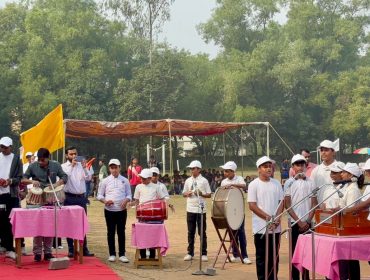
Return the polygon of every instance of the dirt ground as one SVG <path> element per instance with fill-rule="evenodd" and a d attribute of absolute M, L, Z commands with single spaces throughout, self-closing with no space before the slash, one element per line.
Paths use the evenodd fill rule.
<path fill-rule="evenodd" d="M 135 222 L 135 209 L 130 209 L 126 226 L 126 255 L 129 259 L 131 263 L 125 264 L 117 261 L 113 263 L 107 261 L 108 255 L 108 247 L 106 237 L 106 228 L 103 209 L 103 204 L 90 198 L 91 204 L 88 209 L 88 217 L 90 225 L 90 231 L 88 234 L 88 242 L 90 251 L 94 253 L 103 262 L 108 264 L 122 279 L 129 280 L 149 279 L 153 280 L 160 279 L 164 280 L 169 279 L 197 279 L 210 276 L 193 276 L 192 272 L 199 270 L 199 239 L 196 237 L 195 251 L 196 259 L 191 262 L 186 262 L 182 260 L 186 253 L 187 241 L 186 210 L 186 199 L 180 196 L 171 196 L 171 203 L 175 205 L 176 213 L 169 213 L 169 219 L 165 222 L 169 237 L 170 248 L 167 252 L 167 256 L 163 258 L 164 269 L 161 270 L 155 267 L 142 267 L 135 269 L 133 264 L 135 249 L 131 245 L 131 224 Z M 251 279 L 256 279 L 255 252 L 253 241 L 251 225 L 251 214 L 246 204 L 246 215 L 245 228 L 247 236 L 247 250 L 250 258 L 254 264 L 248 265 L 237 263 L 226 263 L 224 271 L 221 268 L 225 255 L 223 251 L 216 265 L 216 275 L 212 279 Z M 211 199 L 209 199 L 207 206 L 207 221 L 208 253 L 209 261 L 201 263 L 203 270 L 212 266 L 214 259 L 220 245 L 215 229 L 211 220 Z M 284 235 L 281 240 L 280 255 L 280 262 L 278 278 L 281 280 L 288 280 L 288 242 Z M 365 262 L 361 262 L 361 269 L 362 279 L 370 279 L 370 266 Z M 31 239 L 27 238 L 27 250 L 31 253 Z M 63 240 L 64 250 L 66 252 L 67 245 L 65 240 Z M 321 276 L 317 275 L 316 279 L 325 279 Z M 283 223 L 283 228 L 286 228 L 286 219 Z"/>

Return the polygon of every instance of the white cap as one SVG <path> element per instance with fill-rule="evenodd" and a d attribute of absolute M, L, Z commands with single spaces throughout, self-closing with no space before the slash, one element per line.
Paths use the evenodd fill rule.
<path fill-rule="evenodd" d="M 192 161 L 187 167 L 190 168 L 199 168 L 201 169 L 202 167 L 201 162 L 197 160 Z"/>
<path fill-rule="evenodd" d="M 150 169 L 146 168 L 144 169 L 140 172 L 139 176 L 145 179 L 147 178 L 151 178 L 153 174 L 153 173 Z"/>
<path fill-rule="evenodd" d="M 331 170 L 329 171 L 336 172 L 341 172 L 345 166 L 345 164 L 344 163 L 340 161 L 337 161 L 333 163 L 329 169 Z"/>
<path fill-rule="evenodd" d="M 365 163 L 365 165 L 361 168 L 364 170 L 370 170 L 370 157 Z"/>
<path fill-rule="evenodd" d="M 3 136 L 0 140 L 0 145 L 2 145 L 8 147 L 13 145 L 13 142 L 11 138 L 6 136 L 4 138 Z"/>
<path fill-rule="evenodd" d="M 307 162 L 306 158 L 302 155 L 300 154 L 296 154 L 292 157 L 291 161 L 291 165 L 292 165 L 296 162 L 298 162 L 302 161 Z"/>
<path fill-rule="evenodd" d="M 332 149 L 334 150 L 335 149 L 335 145 L 332 141 L 328 140 L 325 140 L 321 142 L 319 147 L 322 148 L 320 147 Z"/>
<path fill-rule="evenodd" d="M 160 174 L 160 172 L 158 168 L 156 167 L 151 167 L 150 170 L 152 173 Z"/>
<path fill-rule="evenodd" d="M 236 171 L 237 167 L 236 163 L 233 161 L 229 161 L 224 164 L 225 165 L 220 166 L 221 168 L 225 170 L 229 170 Z"/>
<path fill-rule="evenodd" d="M 117 159 L 111 159 L 109 162 L 108 166 L 113 165 L 121 166 L 120 161 Z"/>
<path fill-rule="evenodd" d="M 33 156 L 33 153 L 31 152 L 27 152 L 25 155 L 26 157 L 31 156 Z"/>
<path fill-rule="evenodd" d="M 341 169 L 348 172 L 353 175 L 357 177 L 360 177 L 362 175 L 362 171 L 361 170 L 356 163 L 351 163 L 349 162 L 342 168 Z"/>
<path fill-rule="evenodd" d="M 264 157 L 259 158 L 256 163 L 257 168 L 261 165 L 267 162 L 273 163 L 274 161 L 268 157 L 266 156 L 262 156 Z"/>

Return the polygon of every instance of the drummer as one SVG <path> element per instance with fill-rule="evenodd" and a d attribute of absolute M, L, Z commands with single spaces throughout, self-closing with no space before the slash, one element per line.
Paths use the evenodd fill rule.
<path fill-rule="evenodd" d="M 141 179 L 141 183 L 136 186 L 134 196 L 134 204 L 139 205 L 137 204 L 142 204 L 149 201 L 156 200 L 165 199 L 165 195 L 158 185 L 151 182 L 153 174 L 150 169 L 145 168 L 141 171 L 139 175 Z M 150 253 L 149 258 L 154 259 L 155 257 L 155 248 L 149 248 Z M 140 255 L 142 259 L 146 259 L 146 249 L 140 249 Z"/>
<path fill-rule="evenodd" d="M 44 189 L 49 183 L 49 178 L 56 188 L 57 187 L 67 183 L 68 177 L 66 173 L 63 170 L 59 162 L 51 160 L 49 160 L 50 154 L 49 150 L 45 148 L 40 148 L 37 153 L 38 160 L 30 164 L 22 179 L 22 183 L 29 184 L 33 184 L 33 187 L 38 188 Z M 52 254 L 52 245 L 53 237 L 44 237 L 38 236 L 33 238 L 33 247 L 34 259 L 37 263 L 41 261 L 42 248 L 44 251 L 44 260 L 48 261 L 52 258 L 55 258 Z M 57 182 L 57 177 L 61 178 Z"/>
<path fill-rule="evenodd" d="M 211 191 L 208 180 L 201 175 L 201 170 L 202 166 L 200 161 L 194 160 L 186 167 L 190 168 L 192 176 L 187 179 L 184 184 L 183 196 L 187 198 L 187 216 L 188 238 L 188 254 L 184 257 L 184 261 L 192 261 L 194 254 L 194 245 L 195 239 L 196 227 L 198 227 L 198 233 L 200 236 L 201 220 L 201 213 L 203 216 L 203 231 L 202 254 L 201 261 L 208 261 L 207 252 L 206 218 L 206 205 L 205 198 L 211 198 Z M 202 211 L 200 203 L 204 203 L 203 213 Z"/>
<path fill-rule="evenodd" d="M 305 157 L 301 154 L 297 154 L 292 157 L 291 162 L 292 168 L 295 175 L 287 180 L 284 185 L 285 195 L 285 205 L 286 209 L 290 208 L 292 205 L 296 205 L 288 211 L 291 218 L 291 224 L 298 220 L 298 223 L 292 227 L 292 253 L 294 252 L 297 242 L 299 234 L 302 234 L 308 230 L 311 226 L 311 221 L 314 215 L 314 210 L 307 214 L 311 209 L 317 205 L 317 200 L 316 195 L 313 195 L 315 187 L 312 180 L 305 176 L 305 173 L 307 161 Z M 300 280 L 299 270 L 296 267 L 292 265 L 292 280 Z M 302 279 L 309 279 L 308 270 L 304 269 L 302 275 Z"/>
<path fill-rule="evenodd" d="M 237 166 L 234 161 L 230 161 L 219 167 L 221 167 L 224 170 L 225 178 L 221 183 L 221 187 L 228 188 L 234 187 L 242 189 L 244 191 L 248 190 L 246 184 L 244 180 L 241 176 L 237 176 L 236 173 Z M 247 250 L 247 244 L 245 230 L 245 216 L 240 227 L 237 231 L 236 236 L 236 241 L 239 242 L 240 249 L 244 265 L 245 264 L 250 264 L 252 263 L 248 257 Z M 234 245 L 233 248 L 233 255 L 230 261 L 235 262 L 238 256 L 237 249 Z"/>
<path fill-rule="evenodd" d="M 254 237 L 254 241 L 256 252 L 256 260 L 257 276 L 258 280 L 267 280 L 274 279 L 273 270 L 273 246 L 275 246 L 275 250 L 279 255 L 280 234 L 281 230 L 280 223 L 280 219 L 271 224 L 268 229 L 269 240 L 268 269 L 269 275 L 268 279 L 265 279 L 265 260 L 266 250 L 265 246 L 266 242 L 266 227 L 265 229 L 266 221 L 270 220 L 273 215 L 277 216 L 282 213 L 284 204 L 280 202 L 284 199 L 283 191 L 279 181 L 275 179 L 271 178 L 272 170 L 272 159 L 266 156 L 263 156 L 257 160 L 256 165 L 258 169 L 259 176 L 249 184 L 248 191 L 248 198 L 249 208 L 253 213 L 252 222 Z M 278 271 L 279 258 L 277 255 L 276 271 Z M 275 244 L 273 244 L 273 234 L 275 234 Z"/>
<path fill-rule="evenodd" d="M 173 212 L 174 210 L 174 206 L 168 202 L 170 198 L 166 185 L 159 181 L 159 176 L 160 172 L 158 168 L 156 167 L 151 167 L 150 170 L 151 170 L 153 175 L 151 181 L 152 183 L 157 184 L 165 196 L 164 198 L 168 204 L 168 208 L 169 206 Z"/>

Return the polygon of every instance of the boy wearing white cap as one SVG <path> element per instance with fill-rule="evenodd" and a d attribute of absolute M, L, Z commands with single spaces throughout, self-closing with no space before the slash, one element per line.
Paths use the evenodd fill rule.
<path fill-rule="evenodd" d="M 330 167 L 330 176 L 333 182 L 333 188 L 328 187 L 324 190 L 323 199 L 325 201 L 323 204 L 323 209 L 330 209 L 339 207 L 339 197 L 338 192 L 332 193 L 336 190 L 334 189 L 338 190 L 339 187 L 343 185 L 339 184 L 335 184 L 335 182 L 343 180 L 342 179 L 342 175 L 341 177 L 342 169 L 345 165 L 343 162 L 337 161 Z"/>
<path fill-rule="evenodd" d="M 258 280 L 271 280 L 274 279 L 273 270 L 273 247 L 274 245 L 278 255 L 279 250 L 280 234 L 281 230 L 280 223 L 280 219 L 275 221 L 268 227 L 269 241 L 269 257 L 268 264 L 269 278 L 265 279 L 265 243 L 266 221 L 271 220 L 271 217 L 279 215 L 283 210 L 283 203 L 280 203 L 284 198 L 283 190 L 278 180 L 271 178 L 272 170 L 272 161 L 268 156 L 264 156 L 257 160 L 256 165 L 258 169 L 259 177 L 254 180 L 249 184 L 248 191 L 248 200 L 249 208 L 253 213 L 252 220 L 252 224 L 254 236 L 254 242 L 256 250 L 256 260 L 257 276 Z M 278 271 L 279 258 L 277 256 L 276 271 Z M 272 234 L 275 234 L 276 243 L 274 244 Z"/>
<path fill-rule="evenodd" d="M 321 142 L 319 147 L 320 151 L 320 155 L 322 162 L 321 164 L 315 167 L 312 171 L 310 178 L 314 181 L 315 187 L 319 187 L 328 184 L 332 183 L 330 176 L 330 168 L 336 163 L 335 156 L 335 144 L 329 140 L 325 140 Z M 319 205 L 321 202 L 322 204 L 325 188 L 321 188 L 318 193 L 317 197 Z"/>
<path fill-rule="evenodd" d="M 245 192 L 247 188 L 244 180 L 241 176 L 237 176 L 235 173 L 237 166 L 234 161 L 230 161 L 219 167 L 221 167 L 224 170 L 225 178 L 221 183 L 221 187 L 228 188 L 234 187 L 242 189 Z M 237 231 L 235 236 L 237 242 L 239 242 L 241 256 L 243 260 L 243 263 L 248 264 L 252 263 L 248 257 L 247 250 L 247 243 L 245 231 L 245 218 L 240 227 Z M 232 262 L 236 261 L 236 257 L 238 257 L 238 252 L 234 245 L 233 248 L 233 255 L 231 258 Z"/>
<path fill-rule="evenodd" d="M 206 205 L 205 198 L 211 198 L 211 191 L 208 180 L 201 175 L 201 170 L 202 166 L 200 162 L 196 160 L 194 160 L 186 167 L 190 168 L 192 176 L 187 179 L 184 184 L 183 196 L 187 198 L 187 216 L 188 238 L 188 243 L 187 254 L 184 258 L 185 261 L 191 261 L 194 255 L 194 247 L 196 227 L 198 227 L 198 233 L 200 237 L 200 232 L 201 224 L 200 226 L 201 219 L 201 215 L 203 215 L 203 231 L 202 254 L 202 261 L 208 261 L 207 252 L 206 218 Z M 204 205 L 203 210 L 203 214 L 202 212 L 200 203 Z"/>
<path fill-rule="evenodd" d="M 296 154 L 291 158 L 291 163 L 295 176 L 288 179 L 284 185 L 285 195 L 285 205 L 286 209 L 290 208 L 293 205 L 297 205 L 288 211 L 292 223 L 298 220 L 298 223 L 292 227 L 292 253 L 294 253 L 299 234 L 306 232 L 310 227 L 312 219 L 314 215 L 314 211 L 311 211 L 309 215 L 304 215 L 317 204 L 317 199 L 314 193 L 315 188 L 313 182 L 307 177 L 305 177 L 305 168 L 307 161 L 305 157 L 300 154 Z M 299 270 L 296 267 L 292 265 L 292 280 L 300 280 Z M 302 274 L 302 279 L 309 279 L 308 270 L 304 270 Z"/>
<path fill-rule="evenodd" d="M 165 198 L 165 194 L 163 193 L 158 185 L 151 182 L 152 176 L 153 176 L 153 172 L 149 169 L 146 168 L 141 171 L 139 175 L 141 179 L 141 183 L 136 186 L 134 195 L 135 203 L 136 204 L 141 204 L 152 200 L 163 199 Z M 149 248 L 150 254 L 149 258 L 155 259 L 155 248 Z M 142 259 L 146 258 L 146 249 L 140 249 L 140 255 Z"/>
<path fill-rule="evenodd" d="M 127 217 L 127 207 L 128 203 L 132 198 L 130 185 L 128 180 L 120 174 L 121 166 L 119 159 L 111 159 L 108 164 L 110 173 L 110 175 L 102 180 L 98 190 L 97 199 L 105 205 L 104 213 L 107 227 L 107 238 L 109 250 L 109 256 L 108 261 L 114 262 L 116 260 L 115 239 L 116 228 L 117 230 L 118 242 L 119 250 L 118 255 L 121 262 L 125 263 L 129 262 L 128 258 L 125 255 L 125 228 Z"/>

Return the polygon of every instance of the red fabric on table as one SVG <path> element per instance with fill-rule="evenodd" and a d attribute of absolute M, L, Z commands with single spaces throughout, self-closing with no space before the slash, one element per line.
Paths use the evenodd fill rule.
<path fill-rule="evenodd" d="M 12 227 L 14 238 L 39 236 L 50 237 L 55 237 L 55 215 L 54 208 L 46 208 L 42 207 L 33 209 L 13 208 L 9 216 Z M 79 206 L 64 206 L 60 209 L 57 209 L 57 237 L 67 237 L 79 240 L 84 240 L 84 238 L 89 229 L 89 226 L 86 214 L 83 208 Z"/>
<path fill-rule="evenodd" d="M 158 224 L 138 223 L 139 222 L 132 224 L 132 230 L 131 245 L 139 249 L 152 248 L 156 248 L 161 247 L 161 254 L 164 256 L 169 247 L 169 242 L 167 232 L 164 224 Z"/>
<path fill-rule="evenodd" d="M 315 234 L 314 240 L 315 242 L 315 271 L 319 274 L 323 275 L 333 280 L 339 279 L 339 271 L 338 260 L 370 260 L 370 237 L 359 236 L 357 237 L 339 237 Z M 312 238 L 310 233 L 305 235 L 300 235 L 298 239 L 292 262 L 301 272 L 303 267 L 309 270 L 312 270 Z"/>
<path fill-rule="evenodd" d="M 34 262 L 33 256 L 22 256 L 22 267 L 18 268 L 14 265 L 14 261 L 7 258 L 3 262 L 0 255 L 0 266 L 1 274 L 0 279 L 12 279 L 16 280 L 20 279 L 25 280 L 48 279 L 57 280 L 74 280 L 78 279 L 101 280 L 101 279 L 108 280 L 117 280 L 121 279 L 112 269 L 95 257 L 84 258 L 84 264 L 79 264 L 78 261 L 70 260 L 70 265 L 67 269 L 57 270 L 48 270 L 49 262 L 45 261 L 38 263 Z M 58 257 L 62 257 L 66 254 L 58 254 Z"/>

